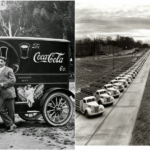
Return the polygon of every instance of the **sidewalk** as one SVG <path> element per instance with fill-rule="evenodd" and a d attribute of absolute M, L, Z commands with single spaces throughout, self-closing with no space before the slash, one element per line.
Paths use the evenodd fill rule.
<path fill-rule="evenodd" d="M 123 96 L 118 102 L 109 115 L 96 132 L 87 144 L 88 145 L 129 145 L 132 135 L 132 131 L 133 131 L 136 119 L 139 109 L 144 91 L 149 72 L 150 66 L 150 56 L 149 56 L 137 76 L 132 83 Z"/>

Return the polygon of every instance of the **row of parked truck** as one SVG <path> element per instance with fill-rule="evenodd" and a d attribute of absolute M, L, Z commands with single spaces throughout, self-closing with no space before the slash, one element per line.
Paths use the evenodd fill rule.
<path fill-rule="evenodd" d="M 98 80 L 89 85 L 91 86 L 85 88 L 81 88 L 81 92 L 77 93 L 76 94 L 76 111 L 78 111 L 86 115 L 86 117 L 92 116 L 100 114 L 103 114 L 105 110 L 104 106 L 107 105 L 113 105 L 114 101 L 115 103 L 115 98 L 119 97 L 122 91 L 123 92 L 129 86 L 140 70 L 147 58 L 150 53 L 150 51 L 147 51 L 144 53 L 139 57 L 130 62 L 121 68 L 108 74 L 104 76 L 99 80 Z"/>

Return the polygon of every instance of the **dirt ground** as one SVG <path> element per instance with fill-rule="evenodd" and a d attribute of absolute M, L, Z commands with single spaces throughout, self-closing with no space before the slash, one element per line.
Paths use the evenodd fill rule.
<path fill-rule="evenodd" d="M 119 56 L 115 56 L 113 61 L 113 57 L 103 55 L 101 56 L 92 57 L 76 58 L 76 93 L 81 91 L 80 90 L 80 89 L 90 85 L 93 81 L 94 82 L 99 79 L 104 75 L 109 73 L 115 71 L 115 69 L 121 68 L 123 66 L 127 63 L 134 59 L 135 59 L 142 54 L 142 50 L 141 52 L 138 52 L 132 56 L 132 54 L 130 54 L 133 50 L 128 50 L 121 53 L 126 54 L 125 55 Z M 114 65 L 114 69 L 113 71 L 113 67 Z M 129 55 L 127 55 L 128 54 L 129 52 Z"/>
<path fill-rule="evenodd" d="M 92 58 L 88 58 L 88 60 L 85 58 L 80 59 L 76 59 L 76 92 L 78 92 L 81 90 L 79 89 L 91 85 L 89 84 L 99 79 L 104 75 L 113 71 L 113 59 L 108 57 L 108 59 L 104 59 L 104 60 L 99 58 L 95 58 L 91 57 Z M 132 56 L 128 57 L 129 56 L 121 58 L 115 58 L 114 61 L 114 68 L 117 69 L 124 65 L 132 60 Z"/>
<path fill-rule="evenodd" d="M 61 127 L 51 127 L 44 122 L 42 115 L 38 120 L 34 121 L 26 121 L 22 120 L 16 113 L 15 120 L 15 122 L 17 126 L 17 129 L 13 132 L 10 133 L 6 132 L 6 129 L 0 117 L 0 149 L 47 149 L 56 150 L 54 149 L 60 150 L 64 149 L 65 150 L 70 150 L 75 148 L 75 138 L 74 119 L 74 113 L 71 119 L 65 126 Z M 75 89 L 75 87 L 74 82 L 70 83 L 70 89 L 73 93 Z"/>

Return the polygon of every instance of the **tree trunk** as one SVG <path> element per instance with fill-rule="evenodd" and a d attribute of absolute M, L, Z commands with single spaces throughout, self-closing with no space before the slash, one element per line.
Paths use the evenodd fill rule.
<path fill-rule="evenodd" d="M 9 36 L 12 37 L 12 33 L 11 26 L 10 20 L 8 23 L 9 29 Z"/>

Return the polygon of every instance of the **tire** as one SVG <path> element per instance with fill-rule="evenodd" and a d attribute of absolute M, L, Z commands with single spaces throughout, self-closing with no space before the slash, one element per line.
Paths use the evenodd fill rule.
<path fill-rule="evenodd" d="M 74 108 L 73 110 L 73 104 L 71 100 L 66 94 L 59 92 L 55 93 L 54 93 L 49 96 L 46 100 L 43 106 L 42 111 L 43 117 L 46 122 L 50 125 L 55 126 L 62 126 L 66 124 L 71 119 L 73 112 Z M 65 117 L 63 116 L 65 113 Z M 66 112 L 67 110 L 67 114 Z"/>
<path fill-rule="evenodd" d="M 99 115 L 102 116 L 104 112 Z"/>
<path fill-rule="evenodd" d="M 85 114 L 85 115 L 88 119 L 89 117 L 89 115 L 86 109 Z"/>
<path fill-rule="evenodd" d="M 27 113 L 27 114 L 24 114 L 24 113 L 19 113 L 18 115 L 20 116 L 20 118 L 22 118 L 23 120 L 26 120 L 26 121 L 34 121 L 37 120 L 41 116 L 41 113 L 40 112 L 39 113 Z M 31 114 L 34 114 L 31 116 Z M 30 115 L 30 116 L 29 116 Z"/>
<path fill-rule="evenodd" d="M 98 104 L 101 105 L 102 105 L 102 103 L 99 99 Z"/>

